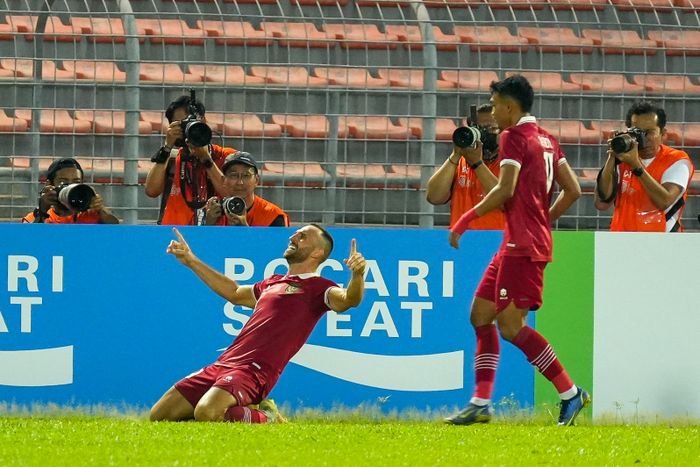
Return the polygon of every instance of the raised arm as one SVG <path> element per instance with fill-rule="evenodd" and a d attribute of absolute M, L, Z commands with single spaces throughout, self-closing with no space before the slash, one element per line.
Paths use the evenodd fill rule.
<path fill-rule="evenodd" d="M 329 290 L 328 301 L 331 309 L 337 312 L 342 312 L 347 310 L 360 304 L 362 300 L 364 292 L 364 277 L 366 262 L 362 254 L 357 251 L 356 240 L 352 238 L 350 253 L 349 257 L 344 261 L 351 272 L 351 278 L 346 289 L 335 287 Z"/>
<path fill-rule="evenodd" d="M 255 307 L 256 301 L 252 286 L 242 286 L 232 279 L 215 270 L 195 256 L 191 249 L 180 232 L 175 228 L 172 229 L 179 240 L 171 240 L 166 250 L 167 253 L 172 254 L 183 264 L 189 268 L 213 291 L 231 303 L 244 306 L 251 308 Z"/>

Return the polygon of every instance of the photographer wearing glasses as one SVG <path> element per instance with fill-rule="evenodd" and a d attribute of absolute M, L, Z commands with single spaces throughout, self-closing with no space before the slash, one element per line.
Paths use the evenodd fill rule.
<path fill-rule="evenodd" d="M 497 182 L 500 169 L 497 159 L 498 153 L 497 137 L 499 129 L 492 114 L 492 105 L 484 104 L 477 108 L 472 105 L 470 126 L 457 128 L 453 135 L 454 150 L 428 181 L 426 196 L 428 202 L 434 205 L 441 205 L 450 202 L 450 227 L 454 225 L 459 218 L 481 201 Z M 505 224 L 505 218 L 502 210 L 498 209 L 472 221 L 471 229 L 502 230 Z"/>
<path fill-rule="evenodd" d="M 47 171 L 45 185 L 41 190 L 38 202 L 38 207 L 23 218 L 21 223 L 83 224 L 117 224 L 121 221 L 105 207 L 103 199 L 91 186 L 83 183 L 84 174 L 81 166 L 74 158 L 63 158 L 52 161 Z"/>
<path fill-rule="evenodd" d="M 148 173 L 145 185 L 145 192 L 150 197 L 162 196 L 158 223 L 168 225 L 201 225 L 204 220 L 204 209 L 207 199 L 222 192 L 224 180 L 221 169 L 226 157 L 236 150 L 211 143 L 212 131 L 206 123 L 204 105 L 196 99 L 194 89 L 189 96 L 184 95 L 169 104 L 165 114 L 169 124 L 165 137 L 165 143 L 150 160 L 155 163 Z"/>
<path fill-rule="evenodd" d="M 681 218 L 687 196 L 687 188 L 694 171 L 693 165 L 687 153 L 662 144 L 666 131 L 666 115 L 664 110 L 650 102 L 642 101 L 635 104 L 628 110 L 625 123 L 628 129 L 618 133 L 610 140 L 606 163 L 598 174 L 594 197 L 597 210 L 606 210 L 614 204 L 614 210 L 610 231 L 682 232 Z"/>
<path fill-rule="evenodd" d="M 260 181 L 257 164 L 248 152 L 238 151 L 226 157 L 222 168 L 224 175 L 223 190 L 224 198 L 212 197 L 207 201 L 205 223 L 207 225 L 275 226 L 290 226 L 289 216 L 281 208 L 259 196 L 255 196 L 255 189 Z"/>

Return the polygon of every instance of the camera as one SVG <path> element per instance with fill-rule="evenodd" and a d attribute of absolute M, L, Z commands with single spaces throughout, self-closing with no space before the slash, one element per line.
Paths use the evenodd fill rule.
<path fill-rule="evenodd" d="M 239 216 L 244 214 L 246 210 L 246 205 L 244 199 L 239 197 L 234 196 L 232 197 L 228 197 L 221 200 L 221 206 L 224 213 L 229 216 L 234 215 Z"/>
<path fill-rule="evenodd" d="M 618 154 L 627 152 L 631 150 L 633 146 L 633 141 L 636 140 L 638 144 L 638 149 L 640 150 L 644 148 L 646 144 L 646 131 L 636 127 L 632 127 L 627 129 L 627 130 L 616 132 L 614 137 L 610 141 L 610 147 L 612 151 Z"/>
<path fill-rule="evenodd" d="M 497 136 L 490 128 L 477 126 L 477 109 L 476 105 L 470 105 L 470 112 L 469 126 L 463 127 L 459 127 L 452 133 L 452 140 L 455 146 L 462 148 L 476 148 L 476 141 L 481 141 L 485 151 L 492 152 L 496 151 L 498 147 Z"/>
<path fill-rule="evenodd" d="M 57 196 L 60 203 L 67 208 L 75 212 L 83 212 L 88 210 L 92 201 L 96 194 L 92 187 L 86 184 L 80 183 L 74 183 L 72 184 L 67 184 L 59 185 L 56 189 Z"/>
<path fill-rule="evenodd" d="M 199 147 L 206 146 L 211 143 L 212 136 L 212 132 L 210 127 L 206 123 L 202 122 L 200 117 L 194 104 L 196 101 L 195 89 L 190 89 L 190 102 L 188 108 L 188 116 L 181 121 L 181 127 L 186 139 L 194 146 Z"/>

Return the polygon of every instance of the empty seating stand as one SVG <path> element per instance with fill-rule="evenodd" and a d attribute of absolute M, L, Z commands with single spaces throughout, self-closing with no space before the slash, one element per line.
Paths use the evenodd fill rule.
<path fill-rule="evenodd" d="M 232 86 L 263 85 L 267 82 L 263 77 L 247 75 L 245 71 L 241 66 L 235 65 L 209 65 L 189 64 L 188 68 L 191 75 L 199 76 L 199 80 L 203 82 L 218 83 Z"/>
<path fill-rule="evenodd" d="M 375 49 L 396 48 L 399 40 L 396 35 L 379 31 L 378 27 L 373 24 L 323 24 L 322 29 L 326 32 L 334 35 L 342 48 L 366 48 Z"/>
<path fill-rule="evenodd" d="M 261 138 L 278 138 L 283 133 L 280 125 L 273 123 L 264 123 L 257 115 L 249 113 L 244 114 L 211 112 L 206 112 L 207 123 L 216 131 L 225 137 L 238 137 L 243 136 Z"/>
<path fill-rule="evenodd" d="M 586 128 L 581 121 L 569 120 L 538 119 L 538 123 L 546 130 L 554 136 L 560 143 L 571 144 L 597 144 L 601 142 L 602 136 L 599 131 Z"/>
<path fill-rule="evenodd" d="M 609 73 L 570 73 L 570 79 L 572 82 L 580 85 L 586 91 L 601 93 L 607 93 L 624 94 L 639 95 L 646 90 L 643 86 L 629 82 L 625 76 L 621 74 Z"/>
<path fill-rule="evenodd" d="M 336 38 L 334 33 L 323 31 L 319 31 L 313 23 L 307 22 L 271 22 L 265 21 L 261 23 L 261 29 L 267 36 L 274 37 L 278 44 L 283 47 L 324 48 L 335 46 Z"/>
<path fill-rule="evenodd" d="M 227 21 L 205 20 L 197 20 L 197 26 L 205 32 L 208 37 L 213 37 L 216 44 L 223 45 L 265 46 L 271 44 L 274 36 L 268 31 L 255 29 L 250 23 L 243 21 Z"/>
<path fill-rule="evenodd" d="M 614 30 L 584 29 L 581 34 L 583 38 L 591 39 L 595 45 L 599 47 L 601 52 L 605 54 L 645 55 L 654 55 L 657 51 L 657 42 L 649 39 L 642 39 L 636 31 L 628 30 Z"/>
<path fill-rule="evenodd" d="M 649 91 L 654 93 L 669 94 L 679 94 L 696 95 L 700 94 L 700 85 L 693 84 L 690 80 L 688 76 L 668 75 L 658 74 L 637 74 L 632 77 L 633 83 L 643 87 Z"/>
<path fill-rule="evenodd" d="M 378 69 L 377 72 L 379 77 L 388 79 L 392 87 L 419 89 L 424 89 L 424 69 Z M 443 80 L 438 78 L 437 82 L 437 89 L 454 89 L 457 85 L 453 82 Z"/>
<path fill-rule="evenodd" d="M 78 110 L 74 112 L 76 120 L 87 122 L 92 126 L 95 133 L 102 134 L 124 134 L 126 131 L 126 112 L 122 111 L 100 110 Z M 138 130 L 139 134 L 151 134 L 153 129 L 151 124 L 143 121 L 138 121 Z"/>
<path fill-rule="evenodd" d="M 391 85 L 388 76 L 376 78 L 371 75 L 368 70 L 361 68 L 351 67 L 318 67 L 313 70 L 314 76 L 328 80 L 329 85 L 356 88 L 385 88 Z"/>
<path fill-rule="evenodd" d="M 443 80 L 449 83 L 453 83 L 453 85 L 460 89 L 476 91 L 488 91 L 491 82 L 500 80 L 498 76 L 494 71 L 474 70 L 443 70 L 440 74 Z"/>
<path fill-rule="evenodd" d="M 519 36 L 526 39 L 531 44 L 537 46 L 538 50 L 545 53 L 571 53 L 576 54 L 583 53 L 588 54 L 592 53 L 593 40 L 588 38 L 579 38 L 571 28 L 550 28 L 518 27 Z"/>
<path fill-rule="evenodd" d="M 87 133 L 92 131 L 92 125 L 88 122 L 75 119 L 64 109 L 41 109 L 40 131 L 46 133 Z M 26 121 L 28 129 L 32 127 L 32 109 L 16 109 L 15 116 Z"/>
<path fill-rule="evenodd" d="M 511 34 L 508 28 L 504 26 L 466 26 L 456 25 L 454 28 L 454 34 L 460 37 L 461 41 L 470 44 L 470 48 L 475 51 L 491 52 L 495 51 L 508 52 L 517 52 L 525 50 L 528 46 L 528 39 Z"/>
<path fill-rule="evenodd" d="M 542 72 L 532 71 L 512 72 L 506 72 L 506 76 L 511 76 L 514 74 L 519 73 L 527 79 L 536 91 L 557 93 L 568 92 L 578 92 L 583 89 L 581 85 L 564 80 L 559 72 Z"/>
<path fill-rule="evenodd" d="M 656 41 L 657 45 L 665 49 L 665 53 L 671 56 L 688 55 L 695 56 L 700 55 L 700 31 L 696 30 L 680 30 L 678 31 L 668 30 L 662 31 L 649 31 L 648 35 L 649 39 Z"/>

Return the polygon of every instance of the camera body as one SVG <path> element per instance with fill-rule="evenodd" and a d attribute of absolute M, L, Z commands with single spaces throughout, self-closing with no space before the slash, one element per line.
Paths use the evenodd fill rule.
<path fill-rule="evenodd" d="M 476 105 L 470 105 L 470 117 L 468 126 L 459 127 L 453 132 L 452 137 L 453 144 L 460 148 L 476 148 L 476 141 L 481 141 L 483 146 L 484 151 L 491 153 L 495 152 L 498 148 L 497 135 L 488 128 L 477 126 L 477 116 Z"/>
<path fill-rule="evenodd" d="M 64 206 L 74 212 L 83 212 L 88 210 L 92 201 L 96 194 L 93 188 L 86 184 L 82 183 L 75 183 L 71 184 L 63 184 L 56 187 L 56 192 L 59 202 Z"/>
<path fill-rule="evenodd" d="M 212 135 L 212 129 L 205 123 L 201 119 L 194 104 L 196 101 L 195 89 L 190 89 L 190 103 L 188 107 L 188 113 L 187 117 L 180 121 L 183 135 L 193 146 L 200 147 L 206 146 L 211 143 Z"/>
<path fill-rule="evenodd" d="M 230 216 L 234 215 L 238 216 L 243 215 L 246 211 L 246 204 L 244 199 L 236 196 L 228 197 L 221 200 L 221 204 L 222 210 L 226 215 Z"/>
<path fill-rule="evenodd" d="M 610 141 L 610 147 L 614 153 L 618 154 L 627 152 L 631 150 L 633 146 L 633 141 L 637 141 L 639 150 L 643 149 L 646 145 L 646 131 L 636 127 L 632 127 L 622 131 L 616 132 L 614 137 Z"/>

